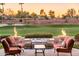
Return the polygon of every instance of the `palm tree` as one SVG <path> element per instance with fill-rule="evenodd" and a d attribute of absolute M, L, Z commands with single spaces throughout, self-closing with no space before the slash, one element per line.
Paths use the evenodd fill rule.
<path fill-rule="evenodd" d="M 0 15 L 1 13 L 2 15 L 3 11 L 0 7 Z"/>
<path fill-rule="evenodd" d="M 9 8 L 7 11 L 8 17 L 10 20 L 14 18 L 14 14 L 15 15 L 13 10 Z"/>
<path fill-rule="evenodd" d="M 4 14 L 4 7 L 5 3 L 0 3 L 1 6 L 2 4 L 2 8 Z"/>
<path fill-rule="evenodd" d="M 55 18 L 55 12 L 51 10 L 49 11 L 49 15 L 51 18 Z"/>
<path fill-rule="evenodd" d="M 75 9 L 71 9 L 71 15 L 72 17 L 75 16 L 76 12 Z"/>
<path fill-rule="evenodd" d="M 40 12 L 40 16 L 44 17 L 45 15 L 46 17 L 46 14 L 43 8 L 42 10 L 41 8 Z"/>
<path fill-rule="evenodd" d="M 72 17 L 74 17 L 76 13 L 75 9 L 71 8 L 72 9 L 68 9 L 67 14 L 67 16 Z"/>
<path fill-rule="evenodd" d="M 32 12 L 31 15 L 34 19 L 35 21 L 37 17 L 38 19 L 38 15 L 34 12 Z"/>
<path fill-rule="evenodd" d="M 43 10 L 45 9 L 41 9 L 40 12 L 40 17 L 43 19 L 48 19 L 48 17 L 45 11 Z"/>
<path fill-rule="evenodd" d="M 23 4 L 25 3 L 19 3 L 19 4 L 21 7 L 21 12 L 23 12 Z"/>

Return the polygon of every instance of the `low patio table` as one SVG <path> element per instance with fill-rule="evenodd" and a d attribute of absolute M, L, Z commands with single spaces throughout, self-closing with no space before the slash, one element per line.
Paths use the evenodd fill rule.
<path fill-rule="evenodd" d="M 35 52 L 35 56 L 37 56 L 37 53 L 43 53 L 43 56 L 45 56 L 45 45 L 34 45 Z M 38 50 L 42 50 L 42 52 L 38 52 Z"/>

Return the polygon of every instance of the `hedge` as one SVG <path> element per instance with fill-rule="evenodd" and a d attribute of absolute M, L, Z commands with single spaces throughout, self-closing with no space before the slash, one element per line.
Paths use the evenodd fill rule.
<path fill-rule="evenodd" d="M 54 36 L 50 33 L 29 33 L 25 35 L 25 38 L 52 38 Z"/>

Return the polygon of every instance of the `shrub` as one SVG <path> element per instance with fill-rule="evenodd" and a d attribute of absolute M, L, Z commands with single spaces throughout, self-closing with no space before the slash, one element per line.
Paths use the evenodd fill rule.
<path fill-rule="evenodd" d="M 73 48 L 79 49 L 79 44 L 74 44 Z"/>
<path fill-rule="evenodd" d="M 51 43 L 46 43 L 45 45 L 47 49 L 49 49 L 53 48 L 53 44 Z"/>
<path fill-rule="evenodd" d="M 79 41 L 79 34 L 75 35 L 76 42 L 77 41 Z"/>
<path fill-rule="evenodd" d="M 0 42 L 0 49 L 3 48 L 2 44 Z"/>
<path fill-rule="evenodd" d="M 24 47 L 26 49 L 30 49 L 34 48 L 32 44 L 30 43 L 26 43 Z"/>
<path fill-rule="evenodd" d="M 52 38 L 52 34 L 50 33 L 29 33 L 25 35 L 25 38 Z"/>
<path fill-rule="evenodd" d="M 0 16 L 0 20 L 2 20 L 2 16 Z"/>

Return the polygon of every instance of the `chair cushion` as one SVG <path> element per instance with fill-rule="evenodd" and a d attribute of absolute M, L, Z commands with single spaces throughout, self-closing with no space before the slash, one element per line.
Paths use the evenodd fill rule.
<path fill-rule="evenodd" d="M 55 44 L 53 45 L 55 49 L 60 48 L 58 47 L 63 47 L 63 46 L 59 44 Z"/>
<path fill-rule="evenodd" d="M 63 47 L 65 47 L 65 45 L 66 45 L 64 41 L 61 43 L 62 48 Z"/>
<path fill-rule="evenodd" d="M 21 51 L 21 49 L 17 47 L 11 47 L 10 46 L 9 51 L 8 53 L 13 55 L 16 54 L 20 53 Z"/>
<path fill-rule="evenodd" d="M 23 48 L 25 44 L 21 43 L 18 43 L 17 46 L 20 46 L 18 47 Z"/>
<path fill-rule="evenodd" d="M 5 39 L 7 40 L 9 44 L 15 44 L 16 42 L 13 36 L 9 36 L 9 37 Z"/>
<path fill-rule="evenodd" d="M 10 47 L 9 50 L 22 50 L 20 48 L 16 47 Z"/>
<path fill-rule="evenodd" d="M 60 48 L 60 47 L 56 49 L 58 53 L 59 52 L 66 52 L 67 53 L 72 51 L 66 48 Z"/>
<path fill-rule="evenodd" d="M 69 39 L 72 39 L 68 36 L 64 38 L 64 46 L 66 49 L 67 45 Z"/>

